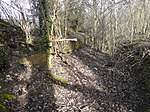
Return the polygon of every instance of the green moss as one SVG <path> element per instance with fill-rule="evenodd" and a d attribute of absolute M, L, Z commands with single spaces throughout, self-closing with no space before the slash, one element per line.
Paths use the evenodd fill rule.
<path fill-rule="evenodd" d="M 36 89 L 35 93 L 33 93 L 37 96 L 39 96 L 41 94 L 41 90 L 40 89 Z"/>
<path fill-rule="evenodd" d="M 70 81 L 69 80 L 59 75 L 48 73 L 53 79 L 62 83 L 66 84 Z"/>
<path fill-rule="evenodd" d="M 2 102 L 12 100 L 14 99 L 14 95 L 5 93 L 4 94 L 0 94 L 0 102 Z"/>
<path fill-rule="evenodd" d="M 88 40 L 87 37 L 84 37 L 84 44 L 85 44 L 89 43 L 86 41 Z"/>
<path fill-rule="evenodd" d="M 86 36 L 87 42 L 86 44 L 90 43 L 91 41 L 92 43 L 92 37 L 90 36 Z"/>
<path fill-rule="evenodd" d="M 0 104 L 0 112 L 8 112 L 10 111 L 6 108 L 7 107 L 2 104 Z"/>
<path fill-rule="evenodd" d="M 111 46 L 109 41 L 107 40 L 105 40 L 104 43 L 105 50 L 111 50 Z"/>
<path fill-rule="evenodd" d="M 82 47 L 85 43 L 85 38 L 82 38 L 81 41 L 81 45 Z"/>
<path fill-rule="evenodd" d="M 14 99 L 14 95 L 5 93 L 4 94 L 0 94 L 0 112 L 9 112 L 9 111 L 5 105 L 3 105 L 4 100 L 5 101 L 12 100 Z"/>
<path fill-rule="evenodd" d="M 56 80 L 66 84 L 67 82 L 68 84 L 69 80 L 59 75 L 52 75 L 52 78 Z"/>
<path fill-rule="evenodd" d="M 76 49 L 78 49 L 81 45 L 80 44 L 80 40 L 77 40 L 76 45 Z"/>
<path fill-rule="evenodd" d="M 3 84 L 2 80 L 1 82 L 0 80 L 0 86 L 4 85 Z M 0 78 L 1 80 L 1 76 Z"/>

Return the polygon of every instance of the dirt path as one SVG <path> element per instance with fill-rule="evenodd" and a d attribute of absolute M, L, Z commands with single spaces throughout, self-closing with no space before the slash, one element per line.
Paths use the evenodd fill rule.
<path fill-rule="evenodd" d="M 91 46 L 86 46 L 76 51 L 70 55 L 63 56 L 63 59 L 57 58 L 53 61 L 53 67 L 51 71 L 53 74 L 61 76 L 70 81 L 67 83 L 62 83 L 58 81 L 52 79 L 47 75 L 46 71 L 43 71 L 44 66 L 37 66 L 27 67 L 19 65 L 14 66 L 8 70 L 9 76 L 11 76 L 11 80 L 7 82 L 6 87 L 9 87 L 10 92 L 16 95 L 16 100 L 14 101 L 6 102 L 11 112 L 142 112 L 142 105 L 150 106 L 144 102 L 141 96 L 145 96 L 144 92 L 138 93 L 138 89 L 137 82 L 135 79 L 134 75 L 128 68 L 124 63 L 113 58 L 107 54 L 98 52 L 91 50 Z"/>
<path fill-rule="evenodd" d="M 135 83 L 132 78 L 132 74 L 127 70 L 125 66 L 121 65 L 123 63 L 120 63 L 114 60 L 108 55 L 103 53 L 99 53 L 91 50 L 90 46 L 87 46 L 73 53 L 72 55 L 64 57 L 65 62 L 67 62 L 67 64 L 63 63 L 55 62 L 55 70 L 52 71 L 62 75 L 70 80 L 69 84 L 64 85 L 62 84 L 54 84 L 55 93 L 54 94 L 56 99 L 56 103 L 59 107 L 59 111 L 68 112 L 78 111 L 85 112 L 131 112 L 135 111 L 138 105 L 138 96 L 136 92 L 136 88 Z"/>

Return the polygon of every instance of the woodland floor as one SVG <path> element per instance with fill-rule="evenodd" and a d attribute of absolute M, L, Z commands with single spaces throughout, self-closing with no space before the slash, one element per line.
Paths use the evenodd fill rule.
<path fill-rule="evenodd" d="M 62 76 L 70 82 L 63 82 L 52 79 L 47 73 L 44 66 L 37 65 L 33 66 L 27 66 L 15 64 L 5 70 L 2 74 L 6 76 L 3 80 L 3 87 L 10 93 L 12 93 L 16 96 L 15 100 L 5 102 L 11 112 L 143 112 L 150 104 L 146 103 L 148 98 L 145 91 L 141 89 L 143 85 L 139 84 L 135 74 L 133 74 L 126 64 L 119 60 L 119 55 L 118 57 L 114 57 L 102 52 L 97 52 L 91 49 L 92 48 L 88 45 L 75 51 L 71 54 L 65 55 L 61 58 L 59 57 L 53 60 L 53 68 L 51 69 L 51 73 Z"/>

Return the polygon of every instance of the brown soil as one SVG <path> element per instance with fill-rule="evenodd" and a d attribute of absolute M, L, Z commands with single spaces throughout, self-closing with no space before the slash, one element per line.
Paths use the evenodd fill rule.
<path fill-rule="evenodd" d="M 150 105 L 144 102 L 143 96 L 147 100 L 146 93 L 144 90 L 139 94 L 137 83 L 135 76 L 125 63 L 124 63 L 118 59 L 118 60 L 105 53 L 95 51 L 88 45 L 78 50 L 74 51 L 74 53 L 62 56 L 62 58 L 58 57 L 53 60 L 53 67 L 50 73 L 61 76 L 69 81 L 68 83 L 64 83 L 58 80 L 55 80 L 48 75 L 45 66 L 35 65 L 28 65 L 14 64 L 10 67 L 5 70 L 2 74 L 6 76 L 3 81 L 4 83 L 3 87 L 6 88 L 9 93 L 13 93 L 15 96 L 15 100 L 11 101 L 4 102 L 8 107 L 11 112 L 141 112 L 144 110 L 140 109 L 144 106 L 150 106 Z"/>

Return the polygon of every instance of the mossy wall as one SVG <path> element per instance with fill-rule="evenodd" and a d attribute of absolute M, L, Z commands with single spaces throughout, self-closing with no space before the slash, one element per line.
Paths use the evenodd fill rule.
<path fill-rule="evenodd" d="M 66 46 L 64 51 L 62 52 L 65 53 L 70 53 L 79 48 L 82 47 L 82 46 L 87 44 L 91 42 L 92 41 L 90 36 L 85 36 L 85 37 L 78 39 L 76 40 L 78 41 L 71 41 L 70 43 L 70 41 L 66 43 Z M 24 58 L 19 61 L 21 64 L 25 64 L 29 62 L 33 65 L 37 65 L 38 64 L 42 65 L 46 65 L 46 53 L 44 52 L 40 52 L 35 54 L 34 55 L 28 56 Z M 27 61 L 24 61 L 25 60 Z"/>
<path fill-rule="evenodd" d="M 2 19 L 0 19 L 0 70 L 7 65 L 8 65 L 9 60 L 8 57 L 9 57 L 8 50 L 9 49 L 8 44 L 9 46 L 12 42 L 15 43 L 15 41 L 24 41 L 25 39 L 25 34 L 21 29 L 20 27 L 12 24 Z"/>
<path fill-rule="evenodd" d="M 84 36 L 81 38 L 76 37 L 77 39 L 77 41 L 71 41 L 67 42 L 67 45 L 66 52 L 71 52 L 77 49 L 78 49 L 83 46 L 91 42 L 92 42 L 92 37 L 88 36 Z"/>

